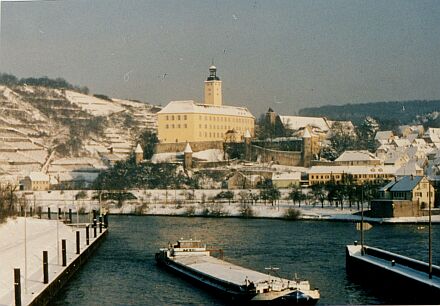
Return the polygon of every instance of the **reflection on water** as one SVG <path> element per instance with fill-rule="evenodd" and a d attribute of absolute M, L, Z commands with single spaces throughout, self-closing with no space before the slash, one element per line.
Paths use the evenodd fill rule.
<path fill-rule="evenodd" d="M 262 271 L 268 266 L 279 266 L 281 276 L 292 278 L 296 272 L 299 277 L 308 279 L 313 286 L 320 289 L 321 297 L 320 304 L 370 304 L 393 303 L 392 299 L 361 287 L 347 279 L 345 271 L 345 245 L 359 239 L 359 234 L 352 223 L 292 221 L 258 219 L 158 217 L 142 216 L 110 216 L 110 235 L 101 247 L 84 267 L 72 280 L 54 302 L 56 305 L 223 305 L 222 301 L 187 282 L 158 268 L 154 261 L 154 253 L 161 247 L 182 237 L 199 239 L 216 248 L 222 248 L 225 253 L 225 259 L 234 263 Z M 427 228 L 418 231 L 416 225 L 375 225 L 365 235 L 367 243 L 422 260 L 427 260 Z M 435 242 L 440 227 L 434 226 L 434 264 L 440 264 L 440 243 Z"/>

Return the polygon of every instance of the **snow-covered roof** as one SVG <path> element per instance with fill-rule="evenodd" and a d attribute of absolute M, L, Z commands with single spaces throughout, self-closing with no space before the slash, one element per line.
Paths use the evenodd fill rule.
<path fill-rule="evenodd" d="M 48 175 L 41 172 L 31 172 L 29 175 L 30 180 L 33 181 L 49 181 L 49 177 Z"/>
<path fill-rule="evenodd" d="M 286 128 L 294 130 L 298 130 L 303 128 L 307 126 L 318 128 L 322 131 L 326 133 L 329 129 L 329 126 L 325 118 L 319 117 L 314 117 L 292 116 L 283 116 L 279 115 L 280 119 L 283 124 Z"/>
<path fill-rule="evenodd" d="M 414 139 L 412 142 L 413 145 L 421 146 L 425 146 L 426 145 L 426 141 L 424 139 L 416 138 L 418 139 Z"/>
<path fill-rule="evenodd" d="M 409 142 L 413 143 L 413 141 L 417 139 L 420 136 L 416 133 L 412 133 L 408 135 L 407 134 L 406 139 L 408 139 Z"/>
<path fill-rule="evenodd" d="M 392 136 L 393 138 L 393 132 L 391 131 L 378 131 L 376 134 L 374 139 L 377 140 L 389 140 Z"/>
<path fill-rule="evenodd" d="M 199 114 L 224 115 L 231 116 L 237 116 L 254 118 L 254 117 L 247 108 L 243 107 L 220 105 L 221 106 L 216 105 L 200 104 L 197 103 L 192 100 L 187 100 L 185 101 L 172 101 L 160 111 L 159 110 L 158 114 L 174 114 L 179 113 L 186 114 L 184 113 L 190 114 L 194 113 Z"/>
<path fill-rule="evenodd" d="M 184 151 L 184 153 L 191 153 L 193 152 L 189 143 L 187 141 Z"/>
<path fill-rule="evenodd" d="M 397 147 L 406 147 L 410 145 L 410 141 L 409 143 L 408 139 L 394 139 L 393 142 Z"/>
<path fill-rule="evenodd" d="M 311 135 L 307 127 L 304 129 L 304 132 L 302 136 L 302 138 L 311 138 Z"/>
<path fill-rule="evenodd" d="M 272 181 L 289 180 L 300 180 L 301 178 L 301 172 L 286 172 L 282 173 L 273 173 L 272 177 Z"/>
<path fill-rule="evenodd" d="M 415 175 L 422 174 L 423 172 L 423 170 L 416 162 L 412 161 L 404 165 L 396 171 L 396 175 L 400 176 L 411 175 Z"/>
<path fill-rule="evenodd" d="M 360 161 L 367 161 L 378 160 L 373 153 L 368 152 L 370 151 L 364 150 L 353 151 L 347 150 L 349 151 L 345 151 L 334 161 L 339 162 Z"/>
<path fill-rule="evenodd" d="M 134 152 L 137 153 L 143 153 L 143 151 L 139 143 L 138 143 L 136 147 Z"/>
<path fill-rule="evenodd" d="M 99 159 L 95 158 L 85 157 L 74 157 L 70 158 L 63 158 L 56 160 L 55 160 L 50 164 L 55 165 L 94 165 L 97 163 L 99 163 Z"/>

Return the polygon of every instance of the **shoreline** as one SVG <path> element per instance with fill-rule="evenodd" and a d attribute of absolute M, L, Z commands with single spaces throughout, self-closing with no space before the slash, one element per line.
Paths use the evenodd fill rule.
<path fill-rule="evenodd" d="M 146 213 L 142 214 L 132 213 L 115 213 L 109 212 L 109 216 L 127 216 L 146 217 L 150 216 L 155 217 L 163 217 L 206 218 L 226 218 L 249 219 L 255 219 L 278 220 L 291 222 L 302 221 L 333 222 L 348 222 L 353 223 L 361 221 L 361 217 L 354 215 L 349 215 L 345 218 L 338 218 L 337 216 L 325 217 L 316 217 L 302 216 L 297 219 L 291 219 L 284 217 L 258 216 L 254 216 L 248 217 L 237 215 L 212 216 L 206 215 L 191 215 L 191 216 L 180 214 L 150 214 Z M 422 217 L 391 218 L 383 218 L 385 219 L 364 217 L 364 222 L 376 224 L 391 224 L 421 224 L 426 225 L 429 223 L 428 220 L 408 220 L 408 218 L 424 218 Z M 436 218 L 430 221 L 433 224 L 440 224 L 440 218 Z"/>
<path fill-rule="evenodd" d="M 70 210 L 75 214 L 84 214 L 101 208 L 110 214 L 115 215 L 175 216 L 185 217 L 238 218 L 257 219 L 255 218 L 274 219 L 293 221 L 297 220 L 316 221 L 349 222 L 360 222 L 361 218 L 358 214 L 358 204 L 344 205 L 344 209 L 325 203 L 324 208 L 319 204 L 294 204 L 289 200 L 285 200 L 285 196 L 290 189 L 282 189 L 283 199 L 274 204 L 261 202 L 251 203 L 242 200 L 240 194 L 248 191 L 234 189 L 235 199 L 230 202 L 224 199 L 215 201 L 215 197 L 221 190 L 215 189 L 211 190 L 198 190 L 192 191 L 194 198 L 187 199 L 188 190 L 128 190 L 123 192 L 130 193 L 136 196 L 136 200 L 125 200 L 120 203 L 114 200 L 102 201 L 101 205 L 96 198 L 97 190 L 79 190 L 24 192 L 19 192 L 17 196 L 26 198 L 28 207 L 33 207 L 33 212 L 37 215 L 37 209 L 41 207 L 42 212 L 45 216 L 49 208 L 54 217 L 60 208 L 64 215 Z M 428 224 L 428 217 L 372 218 L 364 216 L 364 221 L 376 224 Z M 440 224 L 440 215 L 432 215 L 432 224 Z M 79 194 L 83 194 L 81 198 L 77 198 Z"/>

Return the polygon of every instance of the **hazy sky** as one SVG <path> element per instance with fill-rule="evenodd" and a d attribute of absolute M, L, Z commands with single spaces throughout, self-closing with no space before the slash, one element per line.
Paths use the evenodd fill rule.
<path fill-rule="evenodd" d="M 63 77 L 73 84 L 88 86 L 93 93 L 102 93 L 113 97 L 138 99 L 152 103 L 166 105 L 169 101 L 191 99 L 202 102 L 204 81 L 213 57 L 223 84 L 224 104 L 245 105 L 257 116 L 271 107 L 282 114 L 293 114 L 303 107 L 323 105 L 379 101 L 440 98 L 440 1 L 353 1 L 293 1 L 245 0 L 241 1 L 137 0 L 64 0 L 40 2 L 6 2 L 2 3 L 0 71 L 14 74 L 20 77 L 35 76 Z"/>

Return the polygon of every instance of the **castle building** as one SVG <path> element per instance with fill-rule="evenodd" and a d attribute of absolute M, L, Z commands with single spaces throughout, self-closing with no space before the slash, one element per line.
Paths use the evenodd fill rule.
<path fill-rule="evenodd" d="M 233 132 L 242 139 L 247 129 L 253 137 L 254 135 L 255 118 L 246 107 L 227 106 L 222 103 L 222 83 L 220 79 L 217 75 L 216 67 L 212 65 L 209 69 L 210 74 L 205 82 L 204 104 L 197 103 L 193 100 L 179 101 L 172 101 L 157 114 L 158 118 L 158 137 L 160 143 L 175 143 L 217 141 L 226 141 L 227 134 Z"/>

